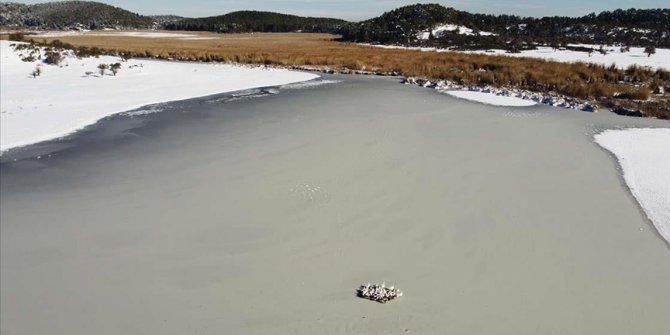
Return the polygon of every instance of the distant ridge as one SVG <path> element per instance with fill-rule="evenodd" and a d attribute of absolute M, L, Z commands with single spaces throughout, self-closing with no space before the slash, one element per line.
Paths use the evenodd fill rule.
<path fill-rule="evenodd" d="M 530 18 L 511 15 L 496 15 L 476 14 L 445 7 L 438 4 L 419 4 L 401 7 L 365 21 L 355 23 L 333 18 L 307 17 L 263 11 L 237 11 L 223 15 L 199 18 L 187 18 L 171 15 L 144 16 L 124 9 L 93 1 L 57 1 L 30 5 L 18 3 L 0 3 L 0 27 L 23 29 L 145 29 L 149 28 L 175 30 L 208 31 L 227 33 L 254 32 L 313 32 L 341 34 L 344 41 L 412 46 L 446 47 L 465 49 L 505 48 L 512 52 L 540 45 L 566 46 L 570 43 L 670 47 L 670 9 L 635 9 L 607 11 L 597 14 L 593 13 L 582 17 L 556 17 Z"/>
<path fill-rule="evenodd" d="M 418 4 L 399 8 L 372 19 L 344 26 L 340 31 L 344 40 L 369 43 L 416 45 L 451 46 L 456 45 L 475 48 L 484 48 L 504 45 L 514 41 L 521 43 L 559 44 L 564 43 L 648 45 L 670 47 L 670 9 L 635 9 L 608 11 L 576 18 L 562 17 L 526 18 L 512 15 L 498 15 L 474 14 L 435 4 Z"/>
<path fill-rule="evenodd" d="M 28 5 L 17 3 L 0 3 L 0 26 L 22 28 L 67 29 L 74 28 L 91 29 L 114 28 L 150 28 L 154 26 L 154 19 L 131 12 L 124 9 L 102 3 L 89 1 L 60 1 Z"/>
<path fill-rule="evenodd" d="M 231 32 L 293 32 L 297 31 L 306 32 L 332 33 L 337 31 L 348 21 L 330 18 L 326 18 L 304 17 L 293 15 L 261 11 L 236 11 L 224 15 L 200 18 L 186 19 L 164 25 L 166 29 L 171 30 L 213 31 L 226 33 Z"/>

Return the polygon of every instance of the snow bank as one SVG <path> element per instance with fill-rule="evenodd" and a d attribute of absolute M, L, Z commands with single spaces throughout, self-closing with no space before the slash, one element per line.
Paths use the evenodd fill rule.
<path fill-rule="evenodd" d="M 632 193 L 662 236 L 670 243 L 670 129 L 628 129 L 624 130 L 611 130 L 605 131 L 595 136 L 595 141 L 616 156 L 623 171 L 623 176 Z"/>
<path fill-rule="evenodd" d="M 123 64 L 116 77 L 108 73 L 104 77 L 99 76 L 97 66 L 102 63 L 109 64 L 121 61 L 116 57 L 106 56 L 98 58 L 79 59 L 72 57 L 66 58 L 60 66 L 41 65 L 42 75 L 34 79 L 30 74 L 39 62 L 23 62 L 7 41 L 0 41 L 0 107 L 0 151 L 64 136 L 110 115 L 138 108 L 144 105 L 267 86 L 277 86 L 315 79 L 318 75 L 285 70 L 244 67 L 220 64 L 173 62 L 150 60 L 133 60 Z"/>
<path fill-rule="evenodd" d="M 621 52 L 619 47 L 607 46 L 606 49 L 608 53 L 604 55 L 597 51 L 591 53 L 578 51 L 564 50 L 555 50 L 550 47 L 540 47 L 536 50 L 526 50 L 519 53 L 508 53 L 503 50 L 471 51 L 467 53 L 492 54 L 514 57 L 530 57 L 570 63 L 578 62 L 593 63 L 608 66 L 614 63 L 618 68 L 625 68 L 632 65 L 647 66 L 654 68 L 659 68 L 670 69 L 670 49 L 664 49 L 658 48 L 655 54 L 649 56 L 645 53 L 643 48 L 632 47 L 629 52 Z M 589 46 L 587 47 L 599 48 L 599 46 Z"/>
<path fill-rule="evenodd" d="M 535 105 L 537 103 L 532 100 L 525 100 L 517 97 L 500 95 L 484 92 L 465 90 L 449 90 L 443 92 L 449 95 L 459 98 L 497 106 L 509 106 L 522 107 Z"/>

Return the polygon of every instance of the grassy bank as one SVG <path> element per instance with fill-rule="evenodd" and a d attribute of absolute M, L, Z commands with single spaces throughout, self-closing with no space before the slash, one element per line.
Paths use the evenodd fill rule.
<path fill-rule="evenodd" d="M 336 36 L 325 34 L 298 34 L 294 33 L 264 34 L 228 34 L 198 33 L 197 39 L 163 38 L 147 38 L 123 36 L 78 35 L 35 39 L 39 42 L 50 43 L 57 39 L 75 48 L 100 48 L 104 53 L 123 54 L 133 57 L 143 57 L 197 61 L 208 61 L 289 66 L 319 66 L 360 70 L 400 73 L 404 75 L 449 80 L 466 85 L 482 85 L 505 86 L 539 92 L 553 92 L 576 98 L 592 100 L 608 106 L 638 106 L 644 115 L 668 119 L 670 115 L 669 96 L 653 94 L 658 88 L 670 86 L 670 72 L 661 70 L 656 71 L 635 67 L 624 70 L 605 66 L 581 63 L 568 64 L 531 58 L 519 58 L 446 52 L 442 53 L 407 50 L 374 48 L 335 41 Z"/>

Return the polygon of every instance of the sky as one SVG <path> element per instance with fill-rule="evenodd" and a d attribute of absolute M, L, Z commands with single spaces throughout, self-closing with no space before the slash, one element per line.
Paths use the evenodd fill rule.
<path fill-rule="evenodd" d="M 622 8 L 670 8 L 670 0 L 458 0 L 442 1 L 436 0 L 428 1 L 414 0 L 410 1 L 394 0 L 290 0 L 286 1 L 268 0 L 192 0 L 188 1 L 178 0 L 96 0 L 145 15 L 162 14 L 171 14 L 190 17 L 197 17 L 219 15 L 238 10 L 261 10 L 308 16 L 319 16 L 340 18 L 355 21 L 376 17 L 385 12 L 402 6 L 418 3 L 438 3 L 445 6 L 475 13 L 498 14 L 509 14 L 538 17 L 559 15 L 564 16 L 582 16 L 592 12 Z M 28 3 L 38 3 L 43 1 L 18 1 Z"/>

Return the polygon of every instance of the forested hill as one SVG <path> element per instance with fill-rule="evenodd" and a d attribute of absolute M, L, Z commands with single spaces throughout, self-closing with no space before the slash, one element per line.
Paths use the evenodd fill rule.
<path fill-rule="evenodd" d="M 154 24 L 154 20 L 149 17 L 140 15 L 120 8 L 97 2 L 83 1 L 59 1 L 28 5 L 17 3 L 0 3 L 0 26 L 8 27 L 27 28 L 59 29 L 78 28 L 92 29 L 111 28 L 151 28 Z"/>
<path fill-rule="evenodd" d="M 474 14 L 435 4 L 418 4 L 399 8 L 369 20 L 344 26 L 340 31 L 346 41 L 389 44 L 482 47 L 536 43 L 552 44 L 573 43 L 642 45 L 650 45 L 670 47 L 670 9 L 624 10 L 607 11 L 575 18 L 563 17 L 526 18 L 510 15 L 498 15 Z"/>
<path fill-rule="evenodd" d="M 166 24 L 165 29 L 172 30 L 213 31 L 226 33 L 227 32 L 292 32 L 296 31 L 309 32 L 336 32 L 347 22 L 343 20 L 328 18 L 303 17 L 272 12 L 252 11 L 238 11 L 223 15 L 201 18 L 188 19 Z"/>
<path fill-rule="evenodd" d="M 144 16 L 120 8 L 97 2 L 87 1 L 58 1 L 30 5 L 26 4 L 6 2 L 0 2 L 0 26 L 17 28 L 52 29 L 98 29 L 107 28 L 128 29 L 161 28 L 171 30 L 183 30 L 229 32 L 292 32 L 296 31 L 311 32 L 337 32 L 342 26 L 349 22 L 340 19 L 305 17 L 270 12 L 254 11 L 239 11 L 217 16 L 198 18 L 185 18 L 169 15 Z"/>
<path fill-rule="evenodd" d="M 247 32 L 321 32 L 341 34 L 346 41 L 417 46 L 452 47 L 467 49 L 506 48 L 513 52 L 539 44 L 554 45 L 564 45 L 570 43 L 670 47 L 670 9 L 622 10 L 608 11 L 576 18 L 562 17 L 527 18 L 511 15 L 498 15 L 474 14 L 435 4 L 418 4 L 399 8 L 372 19 L 356 23 L 352 23 L 339 19 L 306 17 L 262 11 L 239 11 L 217 16 L 191 19 L 168 15 L 156 16 L 145 16 L 99 2 L 83 1 L 60 1 L 37 4 L 0 3 L 0 27 L 40 29 L 100 29 L 104 28 L 125 29 L 142 29 L 151 28 L 175 30 L 210 31 L 226 33 Z"/>

